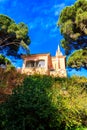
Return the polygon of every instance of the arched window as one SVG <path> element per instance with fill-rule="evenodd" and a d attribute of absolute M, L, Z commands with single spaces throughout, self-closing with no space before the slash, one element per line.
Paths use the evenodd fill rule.
<path fill-rule="evenodd" d="M 40 60 L 36 61 L 36 66 L 39 67 L 43 67 L 41 68 L 45 67 L 45 60 Z"/>

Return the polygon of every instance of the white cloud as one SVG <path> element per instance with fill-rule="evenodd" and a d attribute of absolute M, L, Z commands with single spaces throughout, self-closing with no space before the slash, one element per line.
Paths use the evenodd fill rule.
<path fill-rule="evenodd" d="M 29 22 L 29 29 L 33 29 L 37 27 L 37 24 L 34 22 Z"/>
<path fill-rule="evenodd" d="M 62 4 L 58 4 L 53 6 L 54 10 L 54 15 L 57 16 L 59 15 L 61 11 L 65 6 L 65 4 L 63 2 Z"/>
<path fill-rule="evenodd" d="M 59 11 L 55 11 L 54 15 L 55 13 L 55 16 L 57 16 L 59 15 Z"/>
<path fill-rule="evenodd" d="M 54 5 L 55 10 L 56 8 L 60 8 L 60 9 L 64 7 L 65 5 L 65 3 L 60 3 L 62 4 L 58 4 Z"/>
<path fill-rule="evenodd" d="M 36 16 L 33 18 L 33 22 L 31 18 L 31 20 L 29 20 L 29 27 L 30 29 L 34 29 L 38 27 L 38 28 L 42 28 L 43 30 L 50 29 L 50 31 L 53 26 L 53 28 L 56 27 L 56 23 L 58 19 L 58 17 L 60 13 L 60 12 L 65 6 L 65 4 L 63 3 L 59 4 L 47 5 L 46 2 L 42 4 L 38 7 L 37 4 L 33 3 L 33 6 L 31 7 L 33 7 L 31 11 L 32 15 Z"/>

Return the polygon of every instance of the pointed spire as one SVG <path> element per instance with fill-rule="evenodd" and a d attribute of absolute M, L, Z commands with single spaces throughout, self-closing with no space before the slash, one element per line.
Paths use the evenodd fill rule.
<path fill-rule="evenodd" d="M 58 45 L 58 49 L 57 50 L 59 55 L 61 53 L 59 43 Z"/>
<path fill-rule="evenodd" d="M 62 56 L 63 55 L 60 49 L 59 43 L 58 46 L 56 53 L 56 56 Z"/>

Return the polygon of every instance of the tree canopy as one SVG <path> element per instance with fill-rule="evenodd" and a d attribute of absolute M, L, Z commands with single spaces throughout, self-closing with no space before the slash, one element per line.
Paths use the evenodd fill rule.
<path fill-rule="evenodd" d="M 59 18 L 58 25 L 60 28 L 61 34 L 63 35 L 64 39 L 62 39 L 61 43 L 63 48 L 65 49 L 66 54 L 69 54 L 73 51 L 71 50 L 76 50 L 83 49 L 80 51 L 78 51 L 73 54 L 75 55 L 72 55 L 72 60 L 73 58 L 72 62 L 74 59 L 76 54 L 77 56 L 78 54 L 78 60 L 80 60 L 83 55 L 83 57 L 87 56 L 87 54 L 85 53 L 84 53 L 84 48 L 86 52 L 87 51 L 86 49 L 87 47 L 87 0 L 79 0 L 75 2 L 74 5 L 65 7 L 62 11 Z M 79 63 L 79 67 L 85 66 L 83 67 L 87 66 L 87 63 L 85 62 L 83 62 L 83 65 L 78 62 L 77 65 L 77 67 Z M 81 52 L 83 52 L 80 56 L 79 53 Z M 67 65 L 71 65 L 71 62 L 70 64 Z M 73 61 L 72 63 L 73 64 Z"/>
<path fill-rule="evenodd" d="M 87 49 L 82 49 L 84 50 L 81 49 L 77 51 L 72 54 L 68 59 L 67 65 L 73 68 L 80 69 L 78 68 L 83 67 L 87 69 Z"/>
<path fill-rule="evenodd" d="M 10 65 L 11 64 L 10 60 L 9 60 L 2 55 L 0 53 L 0 65 L 7 65 L 5 64 L 9 65 L 8 64 Z"/>
<path fill-rule="evenodd" d="M 15 67 L 14 66 L 9 59 L 4 56 L 5 55 L 0 54 L 0 72 L 2 76 L 2 69 L 4 73 L 4 68 L 6 72 L 8 71 L 9 72 L 11 70 L 15 70 Z M 7 78 L 5 74 L 5 78 L 6 77 L 5 79 Z M 12 76 L 12 75 L 11 74 L 11 76 Z M 3 80 L 2 79 L 2 81 L 3 81 Z"/>
<path fill-rule="evenodd" d="M 8 55 L 16 55 L 19 49 L 19 47 L 23 47 L 24 49 L 29 51 L 28 46 L 30 43 L 30 39 L 28 35 L 28 26 L 27 28 L 26 24 L 22 23 L 23 22 L 16 24 L 14 20 L 13 20 L 7 16 L 0 14 L 0 51 L 6 50 L 4 51 L 6 51 Z"/>

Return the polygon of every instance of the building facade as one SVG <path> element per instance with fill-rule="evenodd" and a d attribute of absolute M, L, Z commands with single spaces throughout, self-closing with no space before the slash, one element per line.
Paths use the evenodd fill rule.
<path fill-rule="evenodd" d="M 41 54 L 37 54 L 23 55 L 22 56 L 24 63 L 23 61 L 22 73 L 25 73 L 29 75 L 36 74 L 43 74 L 50 75 L 54 76 L 65 77 L 67 76 L 66 72 L 65 63 L 66 56 L 63 56 L 62 51 L 61 53 L 60 48 L 58 45 L 58 48 L 56 52 L 56 55 L 54 57 L 50 55 L 50 53 Z"/>

